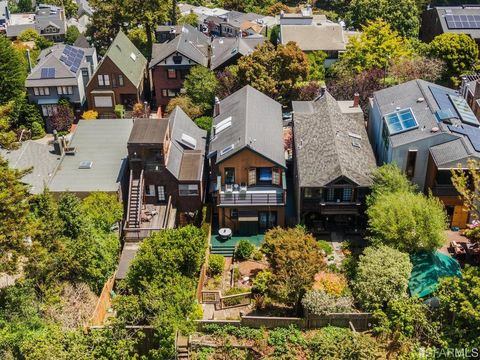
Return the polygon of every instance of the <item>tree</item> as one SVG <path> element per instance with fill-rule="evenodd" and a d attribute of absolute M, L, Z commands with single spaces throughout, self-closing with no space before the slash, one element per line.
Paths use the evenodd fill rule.
<path fill-rule="evenodd" d="M 380 69 L 384 69 L 392 63 L 402 58 L 410 58 L 413 54 L 412 49 L 408 41 L 404 40 L 388 23 L 382 20 L 376 20 L 374 21 L 369 21 L 363 26 L 361 35 L 357 36 L 351 37 L 347 45 L 346 51 L 338 62 L 334 66 L 335 71 L 345 72 L 349 73 L 353 72 L 357 73 L 374 68 Z"/>
<path fill-rule="evenodd" d="M 147 47 L 147 36 L 145 30 L 142 28 L 134 28 L 129 30 L 127 35 L 128 37 L 141 53 L 146 57 L 148 56 L 150 50 Z"/>
<path fill-rule="evenodd" d="M 265 12 L 265 15 L 270 16 L 276 16 L 280 14 L 281 14 L 282 10 L 285 13 L 290 13 L 290 9 L 288 6 L 281 2 L 276 2 L 276 3 L 267 8 Z"/>
<path fill-rule="evenodd" d="M 194 104 L 191 98 L 184 95 L 180 95 L 170 100 L 167 106 L 166 111 L 167 113 L 171 113 L 175 108 L 177 105 L 193 120 L 203 115 L 203 109 L 199 106 Z"/>
<path fill-rule="evenodd" d="M 198 15 L 194 13 L 188 13 L 190 14 L 182 15 L 178 20 L 178 24 L 188 24 L 195 28 L 196 28 L 199 26 L 199 22 Z"/>
<path fill-rule="evenodd" d="M 270 230 L 266 233 L 262 248 L 265 253 L 270 265 L 272 276 L 269 291 L 274 298 L 287 304 L 295 307 L 297 311 L 301 311 L 301 300 L 306 291 L 310 289 L 314 281 L 315 274 L 319 272 L 324 265 L 324 261 L 319 247 L 316 241 L 311 234 L 306 233 L 304 229 L 300 227 L 287 229 L 277 228 Z"/>
<path fill-rule="evenodd" d="M 398 32 L 401 36 L 414 38 L 418 37 L 420 24 L 418 11 L 416 5 L 415 0 L 400 0 L 396 1 L 382 0 L 352 0 L 347 15 L 347 21 L 354 26 L 359 28 L 369 22 L 377 19 L 381 19 L 388 23 L 394 31 Z"/>
<path fill-rule="evenodd" d="M 413 192 L 416 190 L 416 186 L 409 181 L 405 175 L 395 163 L 391 163 L 389 164 L 385 164 L 377 168 L 372 172 L 373 184 L 370 194 L 367 199 L 367 204 L 371 205 L 376 202 L 377 198 L 382 195 L 397 192 L 401 193 L 406 192 Z"/>
<path fill-rule="evenodd" d="M 20 182 L 22 178 L 29 171 L 20 171 L 9 168 L 7 161 L 0 157 L 0 272 L 7 271 L 14 271 L 16 268 L 18 257 L 26 252 L 26 240 L 32 233 L 31 224 L 29 220 L 28 187 Z"/>
<path fill-rule="evenodd" d="M 353 299 L 349 296 L 342 296 L 330 294 L 323 290 L 311 290 L 306 293 L 302 300 L 302 304 L 307 311 L 311 314 L 320 315 L 325 315 L 331 313 L 347 313 L 353 311 Z"/>
<path fill-rule="evenodd" d="M 446 65 L 446 69 L 444 77 L 449 80 L 455 85 L 459 84 L 461 75 L 471 72 L 478 60 L 478 56 L 479 52 L 478 47 L 473 39 L 468 35 L 460 33 L 443 33 L 443 34 L 436 36 L 430 44 L 429 50 L 430 56 L 442 60 Z"/>
<path fill-rule="evenodd" d="M 49 119 L 50 124 L 54 130 L 56 130 L 60 132 L 64 132 L 69 131 L 70 127 L 72 124 L 74 119 L 74 115 L 73 111 L 71 107 L 66 105 L 61 105 L 59 103 L 56 108 L 53 114 Z"/>
<path fill-rule="evenodd" d="M 369 238 L 373 243 L 388 245 L 399 250 L 411 253 L 422 250 L 432 251 L 444 245 L 445 241 L 446 216 L 443 205 L 437 198 L 409 192 L 394 192 L 392 193 L 386 193 L 376 197 L 374 203 L 369 206 L 367 210 L 368 220 L 368 227 L 371 234 Z"/>
<path fill-rule="evenodd" d="M 239 260 L 246 260 L 250 259 L 251 256 L 255 249 L 255 246 L 249 241 L 245 239 L 239 241 L 235 249 L 235 258 Z"/>
<path fill-rule="evenodd" d="M 308 78 L 309 80 L 322 81 L 325 79 L 325 68 L 324 63 L 327 56 L 326 52 L 320 51 L 314 51 L 307 53 L 307 55 L 309 66 L 309 71 Z"/>
<path fill-rule="evenodd" d="M 417 79 L 422 79 L 426 81 L 435 82 L 441 78 L 445 70 L 445 65 L 443 61 L 436 59 L 429 58 L 421 56 L 417 56 L 413 58 L 404 58 L 392 64 L 388 70 L 388 75 L 394 78 L 397 84 Z"/>
<path fill-rule="evenodd" d="M 451 173 L 452 173 L 451 179 L 453 184 L 458 192 L 464 204 L 475 219 L 480 219 L 480 202 L 479 204 L 480 196 L 480 164 L 474 158 L 467 161 L 467 170 L 464 170 L 462 166 L 459 164 L 457 169 L 452 169 Z"/>
<path fill-rule="evenodd" d="M 195 118 L 195 122 L 198 127 L 209 132 L 211 131 L 213 122 L 213 118 L 209 116 L 202 116 L 196 119 Z"/>
<path fill-rule="evenodd" d="M 94 227 L 106 233 L 110 233 L 112 225 L 121 221 L 123 216 L 123 208 L 116 195 L 109 194 L 101 192 L 94 192 L 87 196 L 82 202 L 81 206 L 86 218 L 93 223 Z"/>
<path fill-rule="evenodd" d="M 217 96 L 221 99 L 225 98 L 232 94 L 240 88 L 238 83 L 237 78 L 238 67 L 234 65 L 228 67 L 223 70 L 216 73 L 217 81 L 218 79 L 218 87 Z"/>
<path fill-rule="evenodd" d="M 81 233 L 85 230 L 86 226 L 85 215 L 81 205 L 81 201 L 76 195 L 72 193 L 67 192 L 62 194 L 59 200 L 58 207 L 58 211 L 59 217 L 64 224 L 63 234 L 68 237 L 75 239 L 79 237 Z"/>
<path fill-rule="evenodd" d="M 360 305 L 366 310 L 372 310 L 382 308 L 391 301 L 403 298 L 407 296 L 408 281 L 413 267 L 407 254 L 386 246 L 380 246 L 378 247 L 367 247 L 359 259 L 356 276 L 353 282 L 353 294 Z"/>
<path fill-rule="evenodd" d="M 36 48 L 43 50 L 54 45 L 53 41 L 49 40 L 44 37 L 40 35 L 33 29 L 27 29 L 20 33 L 17 37 L 17 39 L 21 41 L 34 41 L 35 43 Z"/>
<path fill-rule="evenodd" d="M 12 46 L 11 42 L 4 36 L 0 36 L 0 57 L 2 60 L 0 63 L 0 106 L 11 100 L 20 96 L 24 91 L 24 85 L 26 77 L 26 73 L 25 68 L 21 65 L 23 64 L 17 51 Z"/>
<path fill-rule="evenodd" d="M 17 6 L 18 13 L 19 12 L 23 13 L 27 12 L 31 12 L 33 9 L 32 1 L 30 0 L 19 0 Z"/>
<path fill-rule="evenodd" d="M 68 44 L 73 45 L 77 39 L 80 35 L 80 31 L 78 29 L 75 25 L 70 25 L 72 26 L 68 26 L 65 37 L 65 43 Z"/>
<path fill-rule="evenodd" d="M 278 45 L 276 49 L 270 42 L 266 42 L 257 47 L 255 51 L 251 54 L 243 57 L 238 61 L 238 65 L 235 69 L 237 83 L 236 87 L 240 88 L 248 84 L 269 96 L 285 104 L 289 102 L 294 93 L 294 85 L 298 82 L 306 80 L 308 73 L 308 61 L 306 56 L 293 41 L 285 45 Z"/>
<path fill-rule="evenodd" d="M 321 82 L 315 81 L 308 81 L 304 82 L 300 82 L 295 85 L 295 95 L 293 99 L 303 101 L 309 101 L 313 100 L 320 95 L 322 86 Z"/>
<path fill-rule="evenodd" d="M 195 105 L 199 106 L 204 110 L 208 110 L 212 108 L 215 96 L 218 86 L 218 82 L 213 71 L 201 65 L 197 65 L 191 69 L 184 82 L 184 87 L 187 95 L 192 100 Z"/>
<path fill-rule="evenodd" d="M 474 347 L 478 342 L 478 336 L 480 329 L 480 269 L 477 267 L 467 267 L 463 270 L 461 278 L 455 277 L 445 278 L 441 280 L 439 285 L 435 294 L 438 298 L 440 306 L 439 318 L 442 323 L 444 340 L 448 343 L 449 347 L 468 348 Z"/>

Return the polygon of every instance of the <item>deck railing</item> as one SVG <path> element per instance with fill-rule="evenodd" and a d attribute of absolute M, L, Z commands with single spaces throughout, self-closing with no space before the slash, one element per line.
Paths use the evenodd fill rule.
<path fill-rule="evenodd" d="M 259 192 L 247 192 L 242 192 L 222 193 L 218 194 L 218 205 L 284 205 L 285 199 L 284 192 L 265 193 Z"/>

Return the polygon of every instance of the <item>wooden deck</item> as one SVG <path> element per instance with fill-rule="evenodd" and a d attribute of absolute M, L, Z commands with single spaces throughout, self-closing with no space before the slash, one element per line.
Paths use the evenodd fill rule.
<path fill-rule="evenodd" d="M 168 205 L 161 205 L 145 204 L 142 209 L 141 218 L 142 220 L 139 228 L 125 228 L 125 237 L 126 241 L 133 242 L 140 241 L 149 236 L 154 232 L 164 229 L 175 228 L 176 213 L 176 209 Z"/>

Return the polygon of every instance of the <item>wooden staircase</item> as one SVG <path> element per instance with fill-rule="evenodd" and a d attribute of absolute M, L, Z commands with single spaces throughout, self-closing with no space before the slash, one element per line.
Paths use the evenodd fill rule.
<path fill-rule="evenodd" d="M 132 170 L 130 174 L 128 206 L 127 219 L 126 224 L 128 228 L 140 228 L 141 216 L 142 203 L 143 187 L 143 169 L 139 176 L 135 176 Z"/>
<path fill-rule="evenodd" d="M 177 332 L 176 337 L 176 359 L 181 360 L 186 360 L 190 359 L 189 346 L 189 338 L 180 334 L 180 332 Z"/>

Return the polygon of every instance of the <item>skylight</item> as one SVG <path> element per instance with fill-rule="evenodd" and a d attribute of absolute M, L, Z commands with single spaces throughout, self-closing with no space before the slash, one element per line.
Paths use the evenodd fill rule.
<path fill-rule="evenodd" d="M 131 59 L 134 61 L 136 61 L 136 55 L 132 52 L 130 55 Z"/>
<path fill-rule="evenodd" d="M 412 110 L 409 108 L 407 109 L 399 110 L 393 113 L 387 114 L 384 118 L 389 131 L 390 135 L 392 135 L 418 128 L 418 124 L 413 114 Z"/>
<path fill-rule="evenodd" d="M 181 144 L 185 146 L 190 149 L 194 150 L 196 148 L 197 140 L 192 137 L 188 135 L 183 133 L 180 140 Z"/>
<path fill-rule="evenodd" d="M 463 97 L 457 96 L 449 95 L 449 97 L 460 117 L 462 121 L 468 124 L 477 126 L 480 125 L 480 124 L 476 117 Z"/>
<path fill-rule="evenodd" d="M 231 123 L 232 117 L 230 116 L 225 119 L 221 121 L 214 127 L 215 133 L 215 135 L 217 135 L 224 130 L 231 126 L 233 124 Z"/>

